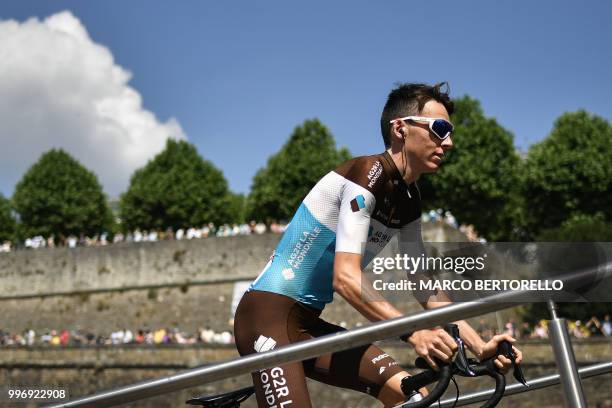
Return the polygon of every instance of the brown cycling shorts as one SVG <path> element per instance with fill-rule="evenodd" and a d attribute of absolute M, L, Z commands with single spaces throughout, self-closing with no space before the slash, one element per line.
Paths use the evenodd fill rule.
<path fill-rule="evenodd" d="M 259 407 L 280 407 L 302 408 L 311 407 L 306 381 L 306 377 L 334 386 L 356 390 L 376 397 L 387 380 L 403 370 L 396 361 L 374 345 L 368 345 L 341 351 L 304 361 L 287 364 L 252 373 Z M 237 348 L 241 356 L 268 350 L 305 340 L 345 330 L 341 327 L 329 323 L 319 318 L 321 311 L 305 305 L 289 297 L 271 292 L 253 291 L 246 292 L 238 305 L 234 322 L 234 330 Z"/>

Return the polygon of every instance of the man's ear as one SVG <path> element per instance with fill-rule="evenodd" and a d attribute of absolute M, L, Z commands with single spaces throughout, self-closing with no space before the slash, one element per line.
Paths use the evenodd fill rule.
<path fill-rule="evenodd" d="M 405 131 L 401 123 L 401 121 L 397 121 L 392 124 L 392 130 L 394 135 L 394 137 L 396 132 L 400 134 L 402 139 L 405 139 Z"/>

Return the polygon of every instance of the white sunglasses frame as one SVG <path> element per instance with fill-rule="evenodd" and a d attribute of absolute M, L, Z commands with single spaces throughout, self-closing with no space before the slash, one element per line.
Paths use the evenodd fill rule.
<path fill-rule="evenodd" d="M 444 140 L 448 138 L 454 130 L 454 129 L 454 125 L 449 121 L 445 119 L 441 118 L 434 118 L 415 116 L 406 116 L 408 117 L 403 117 L 390 120 L 391 124 L 397 121 L 404 120 L 411 120 L 415 121 L 428 122 L 430 131 L 435 134 L 440 140 Z M 443 120 L 451 124 L 453 129 L 449 132 L 443 137 L 437 134 L 433 129 L 433 123 L 437 120 Z"/>

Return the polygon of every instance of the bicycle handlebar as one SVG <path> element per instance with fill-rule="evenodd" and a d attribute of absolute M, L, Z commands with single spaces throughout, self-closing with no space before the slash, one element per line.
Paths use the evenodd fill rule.
<path fill-rule="evenodd" d="M 454 361 L 449 364 L 437 360 L 440 370 L 435 372 L 420 356 L 415 363 L 416 367 L 426 370 L 413 376 L 406 377 L 402 381 L 401 388 L 405 395 L 409 396 L 422 387 L 437 381 L 436 386 L 420 401 L 399 405 L 403 408 L 423 408 L 428 407 L 434 402 L 438 400 L 446 390 L 452 377 L 456 374 L 467 377 L 490 376 L 495 380 L 495 391 L 481 408 L 491 408 L 496 406 L 504 395 L 506 383 L 505 376 L 498 369 L 494 362 L 498 354 L 502 354 L 511 360 L 514 368 L 514 377 L 524 385 L 528 387 L 521 368 L 516 362 L 516 356 L 513 351 L 511 344 L 505 340 L 499 343 L 496 355 L 479 363 L 475 360 L 467 358 L 463 342 L 459 336 L 458 326 L 450 324 L 444 328 L 455 340 L 459 346 L 457 356 Z"/>
<path fill-rule="evenodd" d="M 472 370 L 476 376 L 482 376 L 486 375 L 494 378 L 496 383 L 494 392 L 481 408 L 488 408 L 495 407 L 499 402 L 503 396 L 505 391 L 506 381 L 505 377 L 498 369 L 496 365 L 495 367 L 494 361 L 496 357 L 492 357 L 481 364 L 472 367 Z"/>
<path fill-rule="evenodd" d="M 453 368 L 451 364 L 444 363 L 437 359 L 436 362 L 440 368 L 439 372 L 429 368 L 424 371 L 413 376 L 407 377 L 402 380 L 401 388 L 405 395 L 411 395 L 415 391 L 427 385 L 437 381 L 436 385 L 432 391 L 420 401 L 406 405 L 402 405 L 402 407 L 417 408 L 423 408 L 428 407 L 440 398 L 447 388 L 453 375 Z M 427 364 L 424 359 L 419 357 L 416 363 L 418 367 L 423 363 Z"/>

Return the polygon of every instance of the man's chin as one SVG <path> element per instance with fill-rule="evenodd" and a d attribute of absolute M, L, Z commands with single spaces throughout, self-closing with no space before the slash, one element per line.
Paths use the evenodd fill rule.
<path fill-rule="evenodd" d="M 440 164 L 429 162 L 425 168 L 425 173 L 433 173 L 437 172 L 440 168 L 441 167 Z"/>

